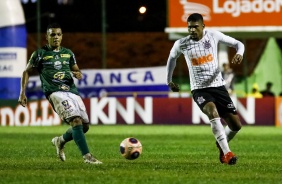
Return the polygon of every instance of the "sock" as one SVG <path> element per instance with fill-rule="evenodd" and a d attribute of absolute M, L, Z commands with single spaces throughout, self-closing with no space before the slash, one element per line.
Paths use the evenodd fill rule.
<path fill-rule="evenodd" d="M 228 153 L 229 151 L 230 153 L 230 150 L 227 140 L 224 128 L 220 120 L 220 118 L 215 118 L 211 120 L 210 119 L 212 131 L 216 140 L 220 146 L 224 154 Z"/>
<path fill-rule="evenodd" d="M 62 137 L 65 142 L 69 142 L 69 141 L 73 140 L 72 132 L 73 133 L 72 127 L 68 129 L 65 134 L 62 135 Z"/>
<path fill-rule="evenodd" d="M 227 139 L 228 142 L 232 140 L 238 132 L 239 131 L 232 131 L 227 125 L 225 128 L 225 132 Z"/>
<path fill-rule="evenodd" d="M 84 133 L 83 132 L 83 126 L 81 125 L 79 125 L 72 128 L 72 135 L 75 142 L 82 154 L 82 156 L 88 153 L 89 153 L 88 145 L 87 144 Z"/>

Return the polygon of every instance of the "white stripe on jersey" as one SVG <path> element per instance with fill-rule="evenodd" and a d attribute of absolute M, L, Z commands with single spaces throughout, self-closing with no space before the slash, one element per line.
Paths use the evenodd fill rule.
<path fill-rule="evenodd" d="M 218 44 L 221 43 L 228 45 L 229 47 L 233 47 L 237 49 L 237 53 L 243 56 L 244 50 L 244 46 L 241 42 L 218 31 L 205 29 L 203 38 L 198 41 L 191 40 L 189 36 L 182 38 L 176 41 L 171 49 L 167 63 L 167 83 L 172 82 L 172 77 L 173 71 L 176 65 L 176 61 L 178 57 L 183 53 L 189 70 L 191 90 L 204 88 L 211 87 L 216 87 L 220 86 L 225 85 L 225 81 L 222 77 L 221 72 L 219 67 L 218 56 Z"/>

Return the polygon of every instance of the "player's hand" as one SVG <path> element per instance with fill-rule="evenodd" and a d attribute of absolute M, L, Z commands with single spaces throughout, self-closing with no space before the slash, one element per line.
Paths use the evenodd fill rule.
<path fill-rule="evenodd" d="M 27 98 L 25 94 L 20 94 L 18 101 L 18 103 L 24 107 L 27 105 Z"/>
<path fill-rule="evenodd" d="M 231 63 L 236 64 L 240 64 L 242 62 L 243 58 L 243 56 L 239 54 L 236 54 L 233 58 L 231 62 Z"/>
<path fill-rule="evenodd" d="M 79 71 L 72 71 L 73 76 L 79 80 L 82 79 L 82 73 Z"/>
<path fill-rule="evenodd" d="M 180 89 L 178 84 L 172 83 L 174 82 L 169 82 L 168 85 L 170 89 L 174 92 L 179 92 Z"/>

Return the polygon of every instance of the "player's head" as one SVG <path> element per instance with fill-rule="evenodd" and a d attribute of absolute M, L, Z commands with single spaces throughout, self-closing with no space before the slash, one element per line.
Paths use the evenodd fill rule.
<path fill-rule="evenodd" d="M 47 40 L 50 47 L 54 49 L 59 48 L 61 44 L 63 33 L 62 35 L 62 30 L 60 25 L 57 23 L 52 23 L 47 26 L 46 39 Z"/>
<path fill-rule="evenodd" d="M 205 26 L 204 23 L 202 15 L 198 13 L 194 13 L 190 15 L 187 19 L 188 28 L 188 32 L 191 36 L 192 39 L 198 41 L 196 40 L 200 40 L 203 36 L 203 30 Z"/>
<path fill-rule="evenodd" d="M 266 85 L 267 89 L 271 89 L 271 88 L 273 84 L 272 82 L 267 82 Z"/>

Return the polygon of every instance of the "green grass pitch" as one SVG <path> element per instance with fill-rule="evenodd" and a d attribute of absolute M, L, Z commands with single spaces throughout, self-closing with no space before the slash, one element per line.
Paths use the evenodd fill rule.
<path fill-rule="evenodd" d="M 92 126 L 86 136 L 91 152 L 104 163 L 100 165 L 89 165 L 84 163 L 78 149 L 73 141 L 67 144 L 65 150 L 67 160 L 63 162 L 59 161 L 55 153 L 55 148 L 51 144 L 52 138 L 65 132 L 67 125 L 48 127 L 0 127 L 0 183 L 6 184 L 14 183 L 45 184 L 70 184 L 74 183 L 81 184 L 87 183 L 104 184 L 123 184 L 127 183 L 134 184 L 182 184 L 197 183 L 218 184 L 222 183 L 233 184 L 250 184 L 282 183 L 282 128 L 270 127 L 258 127 L 244 126 L 240 132 L 230 144 L 230 148 L 239 158 L 237 164 L 232 166 L 221 164 L 218 159 L 218 151 L 215 145 L 215 141 L 209 126 L 180 126 L 140 125 Z M 132 161 L 122 158 L 119 152 L 119 144 L 125 137 L 134 137 L 140 140 L 143 146 L 143 154 L 137 159 Z"/>

